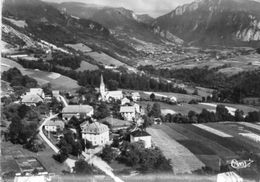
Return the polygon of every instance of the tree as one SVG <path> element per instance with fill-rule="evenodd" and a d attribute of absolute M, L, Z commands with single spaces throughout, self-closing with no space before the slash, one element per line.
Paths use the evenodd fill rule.
<path fill-rule="evenodd" d="M 198 89 L 196 88 L 192 94 L 193 95 L 198 95 Z"/>
<path fill-rule="evenodd" d="M 197 121 L 197 116 L 196 112 L 192 111 L 189 111 L 188 116 L 191 123 L 196 123 Z"/>
<path fill-rule="evenodd" d="M 109 90 L 117 90 L 119 85 L 119 84 L 116 80 L 110 79 L 107 84 Z"/>
<path fill-rule="evenodd" d="M 254 111 L 252 112 L 248 112 L 248 114 L 245 119 L 246 122 L 260 122 L 260 112 Z"/>
<path fill-rule="evenodd" d="M 233 120 L 233 116 L 229 113 L 228 109 L 223 105 L 217 105 L 216 110 L 216 116 L 218 121 L 231 121 Z"/>
<path fill-rule="evenodd" d="M 83 174 L 92 175 L 93 173 L 93 166 L 92 166 L 82 159 L 81 159 L 77 161 L 76 160 L 74 170 L 76 173 L 77 174 Z"/>
<path fill-rule="evenodd" d="M 150 98 L 153 102 L 155 99 L 155 94 L 153 93 L 150 94 Z"/>
<path fill-rule="evenodd" d="M 161 108 L 159 103 L 154 103 L 151 110 L 149 114 L 149 116 L 152 116 L 157 118 L 161 116 Z"/>
<path fill-rule="evenodd" d="M 145 115 L 143 116 L 144 124 L 143 122 L 143 127 L 146 128 L 152 125 L 153 123 L 151 119 L 152 118 L 150 118 Z"/>
<path fill-rule="evenodd" d="M 107 145 L 103 148 L 102 154 L 101 152 L 100 157 L 104 160 L 109 163 L 114 160 L 117 156 L 117 153 L 111 146 Z"/>
<path fill-rule="evenodd" d="M 244 113 L 242 110 L 237 109 L 235 112 L 235 121 L 244 121 L 244 115 L 243 117 Z"/>
<path fill-rule="evenodd" d="M 101 103 L 97 108 L 95 111 L 94 115 L 93 117 L 97 119 L 101 119 L 105 118 L 110 115 L 110 111 L 107 104 L 105 102 L 101 102 Z"/>

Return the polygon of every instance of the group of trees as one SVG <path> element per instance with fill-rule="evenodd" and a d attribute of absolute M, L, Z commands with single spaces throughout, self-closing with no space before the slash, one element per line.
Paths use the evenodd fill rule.
<path fill-rule="evenodd" d="M 57 52 L 52 54 L 53 59 L 49 61 L 51 62 L 50 63 L 54 65 L 58 65 L 66 67 L 68 67 L 74 70 L 80 67 L 80 66 L 82 59 L 81 57 L 73 55 L 66 55 L 63 53 L 62 53 Z"/>
<path fill-rule="evenodd" d="M 75 137 L 71 130 L 67 130 L 62 133 L 64 133 L 64 137 L 62 137 L 57 145 L 60 149 L 60 150 L 59 154 L 53 156 L 54 159 L 60 162 L 64 162 L 70 154 L 74 156 L 78 156 L 81 155 L 82 151 L 85 147 L 83 140 L 80 140 Z"/>
<path fill-rule="evenodd" d="M 5 71 L 2 73 L 2 77 L 1 79 L 10 83 L 10 87 L 11 86 L 15 88 L 16 87 L 22 87 L 29 88 L 36 87 L 37 85 L 37 81 L 34 79 L 26 75 L 22 75 L 22 73 L 16 68 L 12 68 L 7 71 Z"/>
<path fill-rule="evenodd" d="M 229 121 L 238 121 L 255 122 L 259 122 L 260 120 L 260 112 L 255 111 L 249 112 L 244 118 L 244 112 L 240 110 L 236 110 L 234 116 L 233 115 L 229 113 L 228 109 L 224 106 L 222 105 L 218 105 L 215 113 L 213 112 L 208 111 L 207 109 L 203 109 L 199 114 L 193 111 L 190 111 L 186 117 L 186 115 L 178 114 L 168 114 L 163 117 L 163 121 L 165 122 L 184 123 L 205 123 L 210 122 Z"/>
<path fill-rule="evenodd" d="M 171 161 L 165 158 L 161 151 L 157 148 L 153 148 L 149 149 L 145 148 L 142 142 L 138 142 L 134 143 L 124 142 L 121 147 L 121 153 L 119 157 L 118 158 L 119 161 L 133 167 L 139 168 L 139 170 L 143 173 L 159 172 L 163 172 L 167 173 L 168 172 L 172 172 Z"/>
<path fill-rule="evenodd" d="M 214 95 L 213 100 L 219 102 L 229 102 L 240 103 L 243 98 L 248 97 L 260 97 L 260 71 L 258 70 L 253 71 L 249 72 L 242 72 L 232 76 L 228 77 L 224 74 L 217 71 L 221 68 L 215 68 L 211 69 L 207 67 L 199 68 L 196 67 L 191 69 L 157 69 L 150 65 L 146 66 L 140 66 L 139 69 L 154 75 L 160 76 L 166 78 L 172 78 L 180 80 L 189 83 L 201 86 L 203 87 L 216 89 L 218 91 Z"/>
<path fill-rule="evenodd" d="M 38 141 L 37 136 L 37 127 L 40 120 L 40 114 L 38 109 L 34 106 L 29 107 L 29 106 L 11 103 L 2 107 L 2 120 L 3 118 L 7 121 L 10 121 L 9 129 L 5 135 L 6 140 L 10 140 L 12 143 L 17 144 L 21 144 L 25 147 L 32 151 L 36 152 L 43 149 L 44 145 L 40 142 Z"/>
<path fill-rule="evenodd" d="M 119 72 L 115 72 L 111 70 L 100 70 L 85 71 L 81 72 L 73 70 L 65 70 L 57 67 L 49 61 L 49 63 L 45 63 L 37 61 L 33 62 L 29 61 L 21 60 L 18 62 L 26 68 L 38 69 L 42 70 L 47 71 L 57 72 L 61 74 L 69 77 L 78 81 L 78 84 L 82 86 L 88 86 L 90 85 L 96 87 L 100 85 L 100 79 L 101 71 L 104 77 L 104 81 L 107 83 L 109 88 L 113 90 L 118 88 L 138 90 L 162 91 L 167 92 L 188 93 L 183 88 L 176 87 L 172 84 L 160 79 L 155 79 L 145 75 L 141 75 L 133 73 L 130 73 L 126 70 L 122 68 Z"/>

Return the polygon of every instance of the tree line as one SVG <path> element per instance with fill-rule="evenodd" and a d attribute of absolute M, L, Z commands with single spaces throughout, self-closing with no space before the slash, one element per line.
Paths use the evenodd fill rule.
<path fill-rule="evenodd" d="M 157 80 L 148 76 L 131 73 L 127 72 L 124 68 L 117 72 L 111 70 L 101 69 L 103 70 L 84 71 L 66 70 L 59 68 L 52 64 L 38 61 L 34 61 L 18 60 L 18 61 L 23 67 L 33 69 L 39 69 L 45 71 L 49 71 L 56 72 L 69 77 L 75 80 L 77 80 L 79 85 L 84 86 L 89 86 L 89 85 L 97 87 L 100 85 L 100 76 L 102 72 L 104 79 L 105 83 L 109 84 L 108 88 L 114 89 L 118 88 L 127 89 L 139 90 L 154 91 L 173 92 L 187 94 L 186 90 L 182 89 L 183 88 L 176 87 L 172 84 L 162 80 Z"/>
<path fill-rule="evenodd" d="M 243 98 L 248 97 L 260 97 L 260 71 L 258 70 L 246 72 L 242 72 L 232 76 L 228 78 L 225 74 L 218 72 L 218 68 L 209 69 L 208 67 L 198 68 L 197 67 L 190 69 L 182 68 L 184 69 L 157 69 L 150 65 L 146 66 L 140 66 L 139 69 L 151 74 L 159 76 L 166 78 L 172 78 L 183 81 L 189 83 L 198 85 L 203 87 L 216 89 L 217 91 L 215 94 L 215 101 L 222 102 L 229 102 L 240 103 Z"/>

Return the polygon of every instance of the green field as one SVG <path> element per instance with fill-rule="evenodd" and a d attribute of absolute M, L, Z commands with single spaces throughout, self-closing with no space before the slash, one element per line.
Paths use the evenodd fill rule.
<path fill-rule="evenodd" d="M 79 86 L 77 83 L 77 81 L 70 78 L 66 76 L 61 75 L 57 73 L 48 72 L 42 71 L 36 69 L 34 70 L 30 69 L 26 69 L 24 68 L 19 64 L 14 61 L 10 60 L 11 59 L 2 58 L 1 63 L 1 72 L 9 70 L 11 68 L 15 67 L 19 69 L 22 73 L 23 75 L 27 75 L 37 80 L 38 84 L 41 86 L 50 83 L 53 89 L 72 91 L 73 91 L 79 88 Z"/>
<path fill-rule="evenodd" d="M 81 71 L 90 70 L 90 71 L 94 70 L 98 70 L 100 68 L 98 66 L 91 64 L 85 61 L 81 61 L 80 68 L 77 69 L 77 71 Z"/>
<path fill-rule="evenodd" d="M 9 142 L 1 142 L 1 175 L 10 171 L 19 172 L 19 168 L 16 163 L 14 159 L 16 157 L 34 157 L 38 159 L 47 170 L 48 172 L 58 174 L 62 174 L 62 170 L 67 170 L 67 168 L 66 164 L 61 164 L 53 159 L 52 156 L 54 153 L 51 148 L 49 148 L 46 144 L 46 149 L 44 149 L 44 151 L 36 153 L 31 152 L 23 148 L 22 145 L 14 144 L 13 144 Z"/>
<path fill-rule="evenodd" d="M 106 54 L 102 52 L 103 53 L 93 52 L 89 52 L 91 53 L 86 53 L 86 55 L 90 56 L 92 58 L 97 61 L 97 62 L 102 64 L 104 65 L 108 65 L 121 66 L 125 64 L 121 62 Z"/>
<path fill-rule="evenodd" d="M 78 44 L 65 44 L 65 46 L 69 47 L 77 51 L 80 51 L 84 53 L 93 51 L 92 50 L 92 49 L 85 45 L 81 43 L 76 43 Z"/>
<path fill-rule="evenodd" d="M 241 123 L 231 122 L 223 122 L 219 123 L 210 123 L 202 124 L 213 129 L 213 131 L 209 131 L 190 124 L 181 124 L 169 123 L 158 126 L 153 126 L 153 128 L 161 132 L 162 131 L 170 137 L 178 142 L 185 147 L 195 155 L 206 165 L 217 171 L 219 170 L 219 164 L 228 164 L 227 162 L 232 159 L 247 159 L 249 158 L 244 158 L 245 154 L 253 154 L 258 155 L 258 159 L 253 157 L 253 160 L 260 160 L 259 155 L 260 148 L 259 141 L 256 139 L 243 136 L 241 133 L 253 134 L 260 137 L 260 131 L 258 128 L 253 126 L 258 126 L 260 125 L 253 124 L 248 127 Z M 249 169 L 240 169 L 240 176 L 252 179 L 257 176 L 257 167 L 254 162 Z M 215 133 L 214 130 L 224 132 L 232 137 L 222 137 Z"/>

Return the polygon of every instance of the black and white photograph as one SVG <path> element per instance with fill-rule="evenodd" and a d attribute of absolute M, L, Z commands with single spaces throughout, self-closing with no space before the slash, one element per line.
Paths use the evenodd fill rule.
<path fill-rule="evenodd" d="M 1 0 L 0 6 L 1 14 L 1 74 L 0 173 L 0 182 L 260 182 L 260 0 Z"/>

